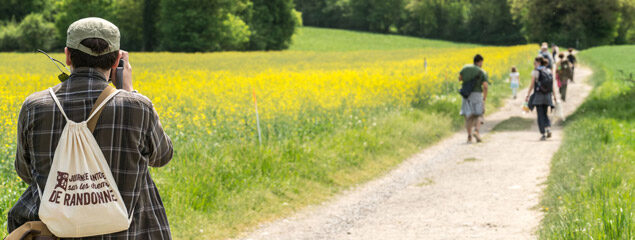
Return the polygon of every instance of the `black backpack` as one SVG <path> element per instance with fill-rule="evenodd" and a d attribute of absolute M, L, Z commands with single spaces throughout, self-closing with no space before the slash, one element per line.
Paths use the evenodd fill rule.
<path fill-rule="evenodd" d="M 551 68 L 552 68 L 553 63 L 552 62 L 552 61 L 548 52 L 544 52 L 546 53 L 541 53 L 541 56 L 546 59 L 548 60 L 548 66 L 546 67 Z"/>
<path fill-rule="evenodd" d="M 567 57 L 568 61 L 573 64 L 577 63 L 576 62 L 576 59 L 574 55 L 569 54 Z"/>
<path fill-rule="evenodd" d="M 572 69 L 570 64 L 568 60 L 565 60 L 560 62 L 559 72 L 560 76 L 564 76 L 569 77 L 572 75 Z"/>
<path fill-rule="evenodd" d="M 462 87 L 459 91 L 459 92 L 462 96 L 462 97 L 467 99 L 472 92 L 475 86 L 476 82 L 480 80 L 482 77 L 482 72 L 478 72 L 480 73 L 474 79 L 467 81 L 463 80 Z"/>
<path fill-rule="evenodd" d="M 535 83 L 535 92 L 547 93 L 551 93 L 553 90 L 553 77 L 551 73 L 548 68 L 547 68 L 536 69 L 539 73 L 539 77 Z"/>

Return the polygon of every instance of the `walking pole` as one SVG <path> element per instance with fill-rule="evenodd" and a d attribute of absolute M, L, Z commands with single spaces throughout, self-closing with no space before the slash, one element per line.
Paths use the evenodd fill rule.
<path fill-rule="evenodd" d="M 262 146 L 261 130 L 259 120 L 259 115 L 257 106 L 257 102 L 255 89 L 253 89 L 253 94 L 255 109 L 257 123 L 257 127 L 259 143 Z"/>

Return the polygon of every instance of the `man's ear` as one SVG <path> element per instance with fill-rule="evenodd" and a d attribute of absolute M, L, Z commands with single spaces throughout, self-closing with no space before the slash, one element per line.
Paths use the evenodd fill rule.
<path fill-rule="evenodd" d="M 64 49 L 64 50 L 66 58 L 66 65 L 71 66 L 72 66 L 72 64 L 70 56 L 70 52 L 66 46 Z"/>
<path fill-rule="evenodd" d="M 122 53 L 119 49 L 118 54 L 118 55 L 116 60 L 114 64 L 111 68 L 111 69 L 115 69 L 118 65 L 119 61 L 120 60 L 122 56 Z"/>

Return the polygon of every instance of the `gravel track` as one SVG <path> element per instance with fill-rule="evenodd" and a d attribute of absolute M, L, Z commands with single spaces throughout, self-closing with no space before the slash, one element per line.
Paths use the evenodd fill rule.
<path fill-rule="evenodd" d="M 535 121 L 535 112 L 524 114 L 519 110 L 527 89 L 520 91 L 518 100 L 508 100 L 505 106 L 487 117 L 482 132 L 484 143 L 466 144 L 465 130 L 457 133 L 413 156 L 384 176 L 342 193 L 322 204 L 308 207 L 292 216 L 259 226 L 257 230 L 244 236 L 244 240 L 267 239 L 461 239 L 535 239 L 535 232 L 542 217 L 542 210 L 539 203 L 545 181 L 549 173 L 550 160 L 559 147 L 562 139 L 562 129 L 558 123 L 552 127 L 553 137 L 545 142 L 538 141 L 539 135 Z M 586 80 L 591 74 L 591 69 L 579 66 L 576 70 L 576 82 L 569 85 L 565 112 L 568 116 L 581 104 L 591 90 Z M 495 125 L 511 117 L 519 117 L 534 120 L 530 129 L 512 131 L 490 132 Z"/>

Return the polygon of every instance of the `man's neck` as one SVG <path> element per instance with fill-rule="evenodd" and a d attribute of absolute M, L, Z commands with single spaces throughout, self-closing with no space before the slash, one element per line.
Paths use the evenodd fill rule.
<path fill-rule="evenodd" d="M 110 69 L 106 70 L 99 68 L 92 68 L 96 70 L 108 79 L 110 75 L 111 71 Z M 75 69 L 72 65 L 70 67 L 69 65 L 71 72 L 71 73 L 75 71 Z"/>

